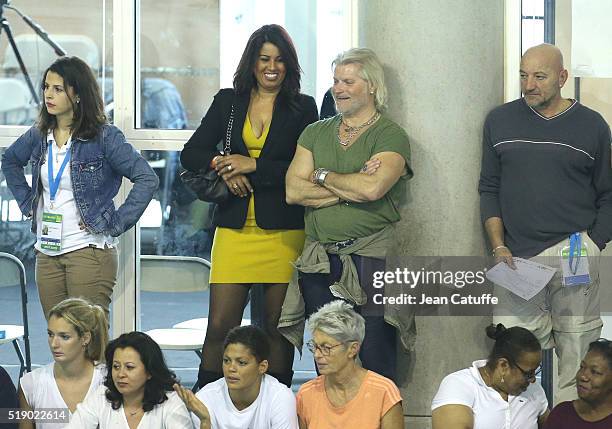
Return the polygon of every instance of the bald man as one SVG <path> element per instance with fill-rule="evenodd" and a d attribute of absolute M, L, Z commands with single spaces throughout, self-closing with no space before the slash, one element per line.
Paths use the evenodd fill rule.
<path fill-rule="evenodd" d="M 554 347 L 559 358 L 558 388 L 555 392 L 555 403 L 576 398 L 575 375 L 590 342 L 599 338 L 602 325 L 599 308 L 599 255 L 612 237 L 612 181 L 610 128 L 599 114 L 576 101 L 561 97 L 561 90 L 568 78 L 561 52 L 555 46 L 544 44 L 527 50 L 521 60 L 520 75 L 522 98 L 498 107 L 489 113 L 484 126 L 483 153 L 479 188 L 482 219 L 496 262 L 504 262 L 514 268 L 513 257 L 531 258 L 557 269 L 555 276 L 543 290 L 529 301 L 500 288 L 495 290 L 502 303 L 495 308 L 494 322 L 510 326 L 522 326 L 534 332 L 545 349 Z"/>

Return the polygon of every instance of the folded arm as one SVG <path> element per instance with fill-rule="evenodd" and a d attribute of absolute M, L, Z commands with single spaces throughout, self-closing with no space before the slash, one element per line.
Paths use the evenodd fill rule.
<path fill-rule="evenodd" d="M 343 174 L 330 171 L 327 175 L 324 182 L 324 187 L 343 200 L 354 202 L 366 202 L 379 200 L 390 190 L 405 172 L 406 168 L 406 163 L 403 157 L 399 154 L 395 152 L 380 152 L 374 156 L 380 161 L 380 165 L 375 173 L 370 175 L 358 173 Z"/>
<path fill-rule="evenodd" d="M 288 204 L 297 204 L 305 206 L 318 208 L 330 206 L 340 202 L 340 198 L 330 190 L 312 183 L 311 178 L 314 167 L 314 160 L 311 151 L 303 147 L 298 145 L 296 151 L 295 155 L 288 169 L 286 179 L 286 200 Z"/>

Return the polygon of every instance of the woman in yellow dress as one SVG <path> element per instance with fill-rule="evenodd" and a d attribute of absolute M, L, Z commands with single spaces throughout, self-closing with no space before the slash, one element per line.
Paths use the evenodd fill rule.
<path fill-rule="evenodd" d="M 197 381 L 200 387 L 222 377 L 223 340 L 231 328 L 240 325 L 249 290 L 252 284 L 263 284 L 265 305 L 264 327 L 271 340 L 269 373 L 290 387 L 292 378 L 293 346 L 278 333 L 277 326 L 288 283 L 293 273 L 292 263 L 301 252 L 304 240 L 303 206 L 287 205 L 285 198 L 285 175 L 295 152 L 298 138 L 305 127 L 318 119 L 316 103 L 313 98 L 300 93 L 300 67 L 293 43 L 287 32 L 279 25 L 265 25 L 251 35 L 234 76 L 233 88 L 219 90 L 199 127 L 182 150 L 181 163 L 186 170 L 195 171 L 208 166 L 217 170 L 232 193 L 230 200 L 216 207 L 214 221 L 217 226 L 212 250 L 211 291 L 208 327 Z M 218 142 L 225 140 L 228 131 L 231 135 L 231 155 L 221 156 L 217 149 Z"/>

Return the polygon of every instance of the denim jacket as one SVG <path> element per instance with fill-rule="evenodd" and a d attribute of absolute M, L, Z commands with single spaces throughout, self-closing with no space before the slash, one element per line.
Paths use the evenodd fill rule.
<path fill-rule="evenodd" d="M 70 173 L 75 201 L 85 227 L 93 234 L 105 234 L 117 237 L 133 226 L 144 212 L 158 187 L 159 179 L 147 162 L 126 140 L 122 132 L 114 125 L 103 125 L 95 137 L 88 140 L 76 138 L 71 147 Z M 1 167 L 9 188 L 13 194 L 23 214 L 28 217 L 32 216 L 32 232 L 36 232 L 36 212 L 39 200 L 42 196 L 42 188 L 40 178 L 41 167 L 47 162 L 47 139 L 36 127 L 32 127 L 12 144 L 3 154 Z M 119 190 L 123 177 L 128 178 L 134 185 L 124 203 L 116 210 L 113 200 Z M 32 187 L 25 181 L 24 168 L 30 161 L 32 169 Z"/>

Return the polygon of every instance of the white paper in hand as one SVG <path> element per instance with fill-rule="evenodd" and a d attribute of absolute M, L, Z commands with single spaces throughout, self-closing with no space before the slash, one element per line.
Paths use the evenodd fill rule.
<path fill-rule="evenodd" d="M 526 300 L 531 299 L 545 287 L 555 274 L 556 269 L 552 267 L 521 258 L 513 258 L 516 267 L 515 271 L 502 261 L 486 272 L 486 276 L 490 281 L 504 288 Z"/>

